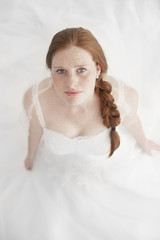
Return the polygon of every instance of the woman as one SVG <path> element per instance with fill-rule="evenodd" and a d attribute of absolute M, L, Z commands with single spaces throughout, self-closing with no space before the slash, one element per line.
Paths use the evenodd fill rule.
<path fill-rule="evenodd" d="M 49 84 L 53 85 L 39 98 L 43 105 L 44 119 L 41 113 L 35 110 L 37 106 L 35 107 L 30 125 L 29 145 L 29 149 L 27 157 L 25 161 L 25 165 L 27 169 L 31 169 L 33 164 L 39 142 L 42 136 L 44 127 L 61 133 L 71 138 L 79 136 L 88 136 L 96 134 L 106 128 L 111 129 L 111 147 L 109 155 L 111 156 L 120 143 L 118 135 L 116 131 L 116 127 L 120 122 L 120 115 L 111 93 L 111 84 L 113 87 L 113 95 L 117 102 L 120 97 L 119 94 L 118 84 L 116 80 L 110 77 L 105 81 L 106 76 L 103 75 L 107 72 L 108 66 L 102 49 L 98 42 L 90 32 L 81 28 L 76 29 L 67 29 L 60 32 L 55 35 L 48 50 L 46 61 L 47 65 L 51 72 L 51 78 L 43 80 L 37 88 L 36 91 L 46 88 Z M 134 90 L 125 86 L 123 98 L 125 95 L 124 104 L 128 104 L 129 112 L 127 115 L 126 110 L 121 102 L 120 113 L 122 110 L 123 122 L 134 136 L 142 148 L 148 153 L 153 149 L 159 149 L 158 145 L 151 141 L 147 140 L 144 134 L 139 120 L 136 115 L 137 107 L 137 94 Z M 24 105 L 27 112 L 32 102 L 32 89 L 29 89 L 24 98 Z M 34 103 L 36 104 L 36 99 Z"/>
<path fill-rule="evenodd" d="M 127 151 L 120 156 L 115 151 L 119 147 L 120 141 L 117 128 L 121 120 L 131 132 L 141 147 L 147 152 L 160 147 L 155 143 L 146 139 L 139 120 L 136 115 L 137 103 L 137 95 L 135 91 L 112 78 L 105 75 L 107 71 L 107 63 L 101 47 L 95 38 L 89 31 L 82 28 L 69 28 L 61 31 L 54 36 L 48 51 L 46 61 L 52 76 L 35 85 L 27 91 L 24 97 L 24 106 L 29 119 L 28 153 L 25 160 L 25 168 L 31 171 L 12 180 L 11 186 L 8 191 L 1 187 L 2 198 L 0 211 L 1 221 L 1 237 L 5 240 L 15 239 L 46 240 L 54 239 L 59 240 L 77 239 L 81 240 L 142 239 L 157 239 L 160 235 L 159 227 L 160 219 L 160 208 L 159 195 L 143 194 L 134 189 L 135 167 L 137 163 L 137 159 L 131 159 Z M 129 183 L 128 187 L 124 187 L 122 179 Z M 143 178 L 145 177 L 144 171 L 140 171 Z M 145 162 L 138 159 L 145 167 Z"/>

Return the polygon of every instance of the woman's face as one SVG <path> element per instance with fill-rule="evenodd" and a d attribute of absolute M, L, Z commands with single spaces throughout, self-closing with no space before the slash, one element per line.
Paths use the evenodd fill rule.
<path fill-rule="evenodd" d="M 88 51 L 78 47 L 74 46 L 57 51 L 52 60 L 51 75 L 52 73 L 54 89 L 57 95 L 60 99 L 64 103 L 72 105 L 79 105 L 84 103 L 88 100 L 92 99 L 94 92 L 95 87 L 96 77 L 100 75 L 101 69 L 99 65 L 97 67 Z"/>

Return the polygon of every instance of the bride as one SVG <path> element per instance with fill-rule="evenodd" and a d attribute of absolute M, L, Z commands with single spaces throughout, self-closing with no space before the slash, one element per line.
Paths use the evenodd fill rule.
<path fill-rule="evenodd" d="M 92 36 L 90 32 L 81 28 L 77 29 L 67 29 L 56 34 L 52 41 L 48 51 L 46 60 L 48 68 L 51 70 L 51 78 L 43 80 L 36 88 L 33 94 L 34 109 L 32 119 L 30 123 L 29 148 L 28 154 L 25 163 L 26 169 L 31 169 L 34 161 L 38 145 L 43 133 L 44 127 L 50 130 L 58 132 L 70 138 L 74 138 L 78 136 L 94 135 L 106 128 L 111 128 L 111 145 L 110 156 L 114 151 L 119 145 L 119 138 L 116 132 L 116 127 L 120 122 L 120 116 L 111 93 L 111 84 L 113 87 L 113 93 L 115 100 L 118 101 L 119 93 L 115 92 L 114 90 L 119 88 L 116 80 L 110 77 L 107 78 L 108 82 L 103 79 L 108 67 L 105 57 L 101 48 L 96 39 Z M 124 117 L 128 120 L 122 119 L 128 128 L 135 137 L 142 148 L 148 152 L 154 149 L 159 149 L 158 145 L 146 139 L 143 133 L 139 119 L 136 115 L 137 105 L 137 95 L 134 90 L 125 86 L 124 99 L 129 106 L 129 114 Z M 24 104 L 26 111 L 32 103 L 32 89 L 29 89 L 25 95 L 24 100 Z M 52 86 L 38 99 L 37 92 L 42 90 L 51 84 Z M 123 116 L 125 109 L 120 109 Z M 124 106 L 119 107 L 124 108 Z"/>
<path fill-rule="evenodd" d="M 1 184 L 1 194 L 2 194 L 0 211 L 1 219 L 0 235 L 2 240 L 23 240 L 27 239 L 34 240 L 48 240 L 52 239 L 59 240 L 88 240 L 93 239 L 97 240 L 140 239 L 158 239 L 160 232 L 159 228 L 160 220 L 160 198 L 155 187 L 155 196 L 152 186 L 148 189 L 146 178 L 152 164 L 148 155 L 138 150 L 141 149 L 150 154 L 152 150 L 160 150 L 160 146 L 154 142 L 146 138 L 140 121 L 136 113 L 137 109 L 138 97 L 136 91 L 123 83 L 107 75 L 108 66 L 102 48 L 90 31 L 82 28 L 69 28 L 58 32 L 53 38 L 49 47 L 46 59 L 47 65 L 51 72 L 51 76 L 36 84 L 26 91 L 23 102 L 25 110 L 29 120 L 28 149 L 24 164 L 29 174 L 23 174 L 11 180 L 6 179 L 7 184 Z M 138 144 L 137 146 L 132 138 L 127 146 L 125 140 L 126 133 L 121 125 L 125 127 L 135 139 Z M 140 166 L 144 166 L 145 170 L 141 169 Z"/>

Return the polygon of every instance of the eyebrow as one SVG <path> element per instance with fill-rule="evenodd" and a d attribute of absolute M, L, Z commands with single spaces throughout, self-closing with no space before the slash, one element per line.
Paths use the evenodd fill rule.
<path fill-rule="evenodd" d="M 82 67 L 90 65 L 88 64 L 83 64 L 74 66 L 75 68 L 78 67 Z M 62 69 L 66 67 L 60 66 L 53 66 L 53 68 L 59 69 L 57 68 L 62 68 Z"/>
<path fill-rule="evenodd" d="M 54 66 L 51 68 L 63 68 L 65 67 L 59 66 Z"/>

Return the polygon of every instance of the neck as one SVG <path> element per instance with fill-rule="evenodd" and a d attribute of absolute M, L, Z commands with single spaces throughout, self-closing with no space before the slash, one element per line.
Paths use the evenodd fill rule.
<path fill-rule="evenodd" d="M 77 105 L 71 105 L 67 104 L 66 103 L 65 108 L 68 113 L 69 114 L 74 116 L 75 115 L 76 115 L 90 111 L 90 109 L 92 109 L 95 105 L 97 101 L 97 97 L 94 93 L 93 96 L 85 101 L 83 104 Z"/>
<path fill-rule="evenodd" d="M 88 107 L 85 105 L 86 106 L 82 105 L 77 105 L 75 106 L 68 106 L 65 108 L 67 112 L 69 115 L 73 115 L 73 116 L 81 113 L 87 111 Z"/>

